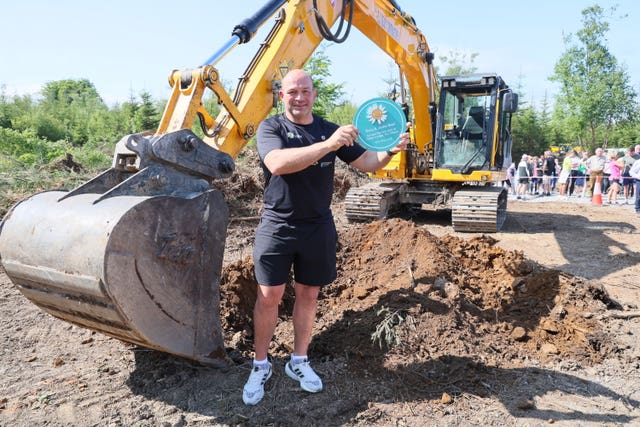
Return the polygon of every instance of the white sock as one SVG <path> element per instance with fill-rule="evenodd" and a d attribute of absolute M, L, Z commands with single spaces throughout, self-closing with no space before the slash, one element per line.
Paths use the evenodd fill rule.
<path fill-rule="evenodd" d="M 259 361 L 254 358 L 253 363 L 253 367 L 257 367 L 260 369 L 265 369 L 268 367 L 269 363 L 267 358 L 266 358 L 263 360 Z"/>
<path fill-rule="evenodd" d="M 307 355 L 301 356 L 296 355 L 293 353 L 291 353 L 291 364 L 295 365 L 301 363 L 303 363 L 308 360 Z"/>

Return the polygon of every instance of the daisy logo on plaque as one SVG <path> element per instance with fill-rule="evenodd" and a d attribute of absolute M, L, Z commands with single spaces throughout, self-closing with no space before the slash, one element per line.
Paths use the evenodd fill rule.
<path fill-rule="evenodd" d="M 358 143 L 369 150 L 381 152 L 388 150 L 394 147 L 399 143 L 401 134 L 406 131 L 406 118 L 404 113 L 398 104 L 389 99 L 383 98 L 374 98 L 362 104 L 355 113 L 353 123 L 359 131 Z"/>
<path fill-rule="evenodd" d="M 367 110 L 367 115 L 368 119 L 371 124 L 380 124 L 387 120 L 387 114 L 386 110 L 384 106 L 378 103 L 373 103 Z"/>

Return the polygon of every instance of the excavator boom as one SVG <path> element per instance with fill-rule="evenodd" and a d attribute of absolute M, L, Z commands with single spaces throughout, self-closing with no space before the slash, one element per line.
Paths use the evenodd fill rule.
<path fill-rule="evenodd" d="M 199 68 L 173 72 L 170 78 L 172 89 L 158 132 L 162 133 L 191 128 L 198 117 L 204 128 L 204 141 L 235 158 L 255 134 L 258 125 L 277 104 L 280 81 L 289 70 L 302 67 L 325 38 L 341 41 L 336 35 L 326 33 L 339 21 L 338 28 L 345 28 L 345 38 L 351 26 L 358 29 L 400 66 L 407 78 L 413 99 L 422 100 L 413 107 L 415 112 L 414 133 L 420 149 L 432 139 L 431 112 L 437 93 L 437 82 L 427 41 L 410 17 L 399 9 L 394 0 L 272 0 L 250 18 L 235 27 L 231 39 Z M 275 23 L 242 75 L 232 97 L 221 84 L 221 76 L 215 66 L 234 47 L 248 41 L 265 19 L 275 14 Z M 209 116 L 202 106 L 201 100 L 207 88 L 214 92 L 223 108 L 215 119 Z"/>

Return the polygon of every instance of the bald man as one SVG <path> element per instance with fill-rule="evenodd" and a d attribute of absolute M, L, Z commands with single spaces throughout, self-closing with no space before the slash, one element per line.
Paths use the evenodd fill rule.
<path fill-rule="evenodd" d="M 264 385 L 272 374 L 272 366 L 268 359 L 268 351 L 278 320 L 278 307 L 281 301 L 293 266 L 295 300 L 293 314 L 294 344 L 291 359 L 285 364 L 285 373 L 299 384 L 303 390 L 313 393 L 323 390 L 322 381 L 310 366 L 307 352 L 311 339 L 316 313 L 318 296 L 322 287 L 331 283 L 337 277 L 336 262 L 337 234 L 330 207 L 333 191 L 334 168 L 336 157 L 363 172 L 372 172 L 383 168 L 395 154 L 405 149 L 410 140 L 409 133 L 402 133 L 399 144 L 384 153 L 366 150 L 357 143 L 359 131 L 354 125 L 339 126 L 311 113 L 317 94 L 310 76 L 303 70 L 293 69 L 283 78 L 279 96 L 284 106 L 284 113 L 268 118 L 260 124 L 257 134 L 257 146 L 266 180 L 261 221 L 256 231 L 253 257 L 258 285 L 254 314 L 254 343 L 255 351 L 252 370 L 243 390 L 243 401 L 249 405 L 256 405 L 264 396 Z"/>

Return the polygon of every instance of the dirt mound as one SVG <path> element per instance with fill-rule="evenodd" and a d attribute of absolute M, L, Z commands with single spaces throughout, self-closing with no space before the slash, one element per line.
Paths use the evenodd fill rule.
<path fill-rule="evenodd" d="M 602 329 L 594 314 L 615 306 L 601 285 L 541 266 L 525 258 L 522 252 L 502 250 L 491 237 L 481 236 L 465 240 L 450 236 L 438 238 L 409 220 L 393 219 L 350 227 L 340 233 L 338 256 L 338 280 L 323 290 L 319 306 L 316 327 L 310 351 L 317 357 L 330 359 L 337 355 L 347 355 L 351 360 L 369 363 L 378 357 L 388 367 L 404 364 L 413 364 L 448 355 L 463 355 L 490 365 L 518 365 L 531 358 L 564 360 L 571 359 L 587 365 L 599 362 L 618 348 Z M 255 290 L 252 260 L 247 257 L 225 266 L 221 287 L 223 330 L 228 334 L 227 341 L 238 359 L 251 356 L 251 321 Z M 290 319 L 294 297 L 289 289 L 281 308 L 281 319 L 270 351 L 275 357 L 287 356 L 294 340 Z"/>
<path fill-rule="evenodd" d="M 212 182 L 212 187 L 220 190 L 223 194 L 229 208 L 231 218 L 237 220 L 241 218 L 255 216 L 259 210 L 262 196 L 263 186 L 263 177 L 261 171 L 259 159 L 256 150 L 252 149 L 247 149 L 242 151 L 242 156 L 237 159 L 237 171 L 229 179 L 223 180 L 216 180 Z"/>
<path fill-rule="evenodd" d="M 565 360 L 569 358 L 586 365 L 597 363 L 618 349 L 594 314 L 609 308 L 619 308 L 600 284 L 542 266 L 526 258 L 522 251 L 508 251 L 499 247 L 496 240 L 485 235 L 464 240 L 448 234 L 438 238 L 414 222 L 395 218 L 371 223 L 339 227 L 338 279 L 321 293 L 314 337 L 310 350 L 314 355 L 330 359 L 339 354 L 370 362 L 372 357 L 383 357 L 388 365 L 414 363 L 449 355 L 467 355 L 481 362 L 498 365 L 513 364 L 518 365 L 530 359 Z M 227 246 L 239 255 L 223 269 L 221 308 L 222 325 L 232 357 L 240 362 L 252 356 L 252 312 L 256 294 L 250 250 L 255 222 L 245 221 L 258 218 L 263 179 L 256 150 L 244 150 L 238 173 L 221 188 L 230 206 L 232 222 L 241 223 L 229 237 Z M 270 352 L 274 357 L 286 357 L 292 349 L 293 332 L 290 320 L 294 298 L 290 286 L 286 292 L 280 312 L 281 317 Z M 340 167 L 336 170 L 334 203 L 337 207 L 350 187 L 359 185 L 366 177 L 349 168 Z"/>

